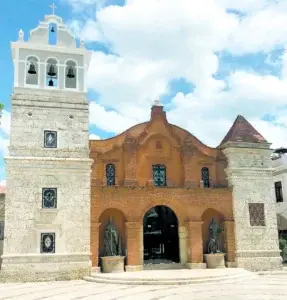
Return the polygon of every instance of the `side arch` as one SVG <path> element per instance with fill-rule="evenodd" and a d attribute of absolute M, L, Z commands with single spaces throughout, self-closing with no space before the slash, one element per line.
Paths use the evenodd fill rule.
<path fill-rule="evenodd" d="M 224 229 L 224 223 L 225 219 L 223 214 L 215 209 L 213 208 L 207 208 L 203 213 L 201 217 L 202 223 L 203 221 L 202 228 L 202 233 L 203 249 L 203 253 L 207 253 L 208 249 L 209 228 L 209 226 L 212 220 L 212 218 L 214 218 L 221 229 Z M 219 250 L 224 252 L 225 250 L 225 244 L 223 231 L 219 236 Z"/>
<path fill-rule="evenodd" d="M 122 246 L 123 252 L 125 252 L 126 246 L 126 241 L 125 226 L 126 218 L 124 214 L 121 210 L 113 208 L 108 208 L 102 212 L 99 218 L 99 224 L 100 222 L 99 231 L 99 258 L 104 255 L 104 238 L 103 240 L 104 232 L 105 228 L 109 221 L 111 219 L 121 238 L 122 242 Z"/>

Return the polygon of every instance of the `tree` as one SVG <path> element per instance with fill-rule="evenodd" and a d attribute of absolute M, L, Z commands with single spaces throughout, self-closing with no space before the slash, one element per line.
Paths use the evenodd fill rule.
<path fill-rule="evenodd" d="M 4 107 L 4 106 L 1 102 L 0 105 L 0 125 L 1 123 L 2 111 Z"/>

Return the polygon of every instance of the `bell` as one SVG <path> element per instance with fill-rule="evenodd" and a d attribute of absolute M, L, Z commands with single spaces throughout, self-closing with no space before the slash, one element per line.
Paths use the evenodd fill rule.
<path fill-rule="evenodd" d="M 75 76 L 74 71 L 72 67 L 69 67 L 67 75 L 68 78 L 75 78 Z"/>
<path fill-rule="evenodd" d="M 32 62 L 31 61 L 28 72 L 30 74 L 36 74 L 37 73 L 35 67 L 34 63 Z"/>
<path fill-rule="evenodd" d="M 55 31 L 54 26 L 52 26 L 51 31 L 53 34 Z"/>
<path fill-rule="evenodd" d="M 48 75 L 51 77 L 53 77 L 57 75 L 55 71 L 54 65 L 51 65 L 49 69 Z"/>
<path fill-rule="evenodd" d="M 54 83 L 52 79 L 51 78 L 48 84 L 48 86 L 53 87 L 54 85 Z"/>

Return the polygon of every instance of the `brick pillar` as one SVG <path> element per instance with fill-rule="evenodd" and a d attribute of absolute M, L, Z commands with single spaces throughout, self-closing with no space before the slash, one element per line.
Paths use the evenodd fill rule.
<path fill-rule="evenodd" d="M 127 186 L 135 186 L 137 185 L 136 172 L 136 146 L 134 145 L 125 146 L 128 151 L 127 150 L 125 157 L 126 163 L 125 172 L 125 176 L 124 185 Z"/>
<path fill-rule="evenodd" d="M 202 226 L 203 222 L 201 221 L 188 221 L 190 222 L 186 222 L 187 232 L 187 243 L 188 247 L 187 254 L 187 266 L 190 268 L 204 268 L 206 264 L 203 264 L 203 251 L 202 230 Z"/>
<path fill-rule="evenodd" d="M 98 271 L 100 270 L 99 265 L 99 228 L 101 223 L 93 223 L 92 221 L 91 226 L 91 255 L 92 267 L 93 271 Z"/>
<path fill-rule="evenodd" d="M 236 267 L 235 258 L 235 244 L 234 225 L 234 221 L 225 221 L 224 224 L 224 240 L 226 253 L 226 257 L 227 267 Z"/>
<path fill-rule="evenodd" d="M 184 186 L 188 188 L 193 187 L 193 182 L 192 177 L 194 173 L 194 169 L 192 165 L 193 151 L 192 143 L 184 142 L 183 148 L 184 172 Z"/>
<path fill-rule="evenodd" d="M 143 253 L 143 243 L 142 238 L 143 234 L 142 233 L 143 229 L 142 222 L 127 222 L 125 223 L 126 227 L 126 239 L 127 251 L 126 256 L 127 254 L 127 260 L 126 271 L 137 271 L 142 270 L 143 266 L 142 251 Z"/>

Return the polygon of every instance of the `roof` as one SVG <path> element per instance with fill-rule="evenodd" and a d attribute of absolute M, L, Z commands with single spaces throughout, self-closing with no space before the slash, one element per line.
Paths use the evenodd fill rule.
<path fill-rule="evenodd" d="M 0 186 L 0 194 L 5 194 L 6 192 L 6 187 L 4 186 Z"/>
<path fill-rule="evenodd" d="M 258 143 L 265 143 L 268 141 L 246 120 L 243 116 L 239 115 L 238 115 L 232 126 L 224 138 L 221 143 L 221 145 L 227 142 L 239 142 Z"/>

